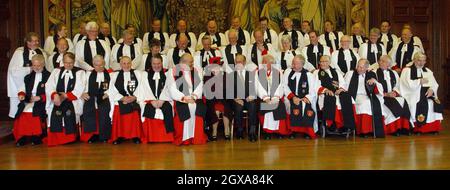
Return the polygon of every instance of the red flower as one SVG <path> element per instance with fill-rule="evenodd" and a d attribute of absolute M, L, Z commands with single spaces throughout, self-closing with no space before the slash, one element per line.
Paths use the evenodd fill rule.
<path fill-rule="evenodd" d="M 212 57 L 209 59 L 209 63 L 211 64 L 215 64 L 222 65 L 221 60 L 221 58 L 219 57 Z"/>
<path fill-rule="evenodd" d="M 265 49 L 262 51 L 262 55 L 267 55 L 268 53 L 267 49 Z"/>

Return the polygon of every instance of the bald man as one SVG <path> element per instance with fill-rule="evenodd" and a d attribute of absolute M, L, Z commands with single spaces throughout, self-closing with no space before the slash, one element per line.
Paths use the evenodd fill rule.
<path fill-rule="evenodd" d="M 355 23 L 352 27 L 352 33 L 351 40 L 352 38 L 351 48 L 352 48 L 357 51 L 358 51 L 360 47 L 362 44 L 367 42 L 368 40 L 365 36 L 361 23 Z"/>
<path fill-rule="evenodd" d="M 195 50 L 189 46 L 189 40 L 188 36 L 183 33 L 181 33 L 176 43 L 177 44 L 176 47 L 169 49 L 167 55 L 169 67 L 172 67 L 178 64 L 179 64 L 182 55 L 183 55 L 186 53 L 193 55 L 195 52 Z"/>
<path fill-rule="evenodd" d="M 305 43 L 306 39 L 305 41 L 304 37 L 301 32 L 297 31 L 298 30 L 293 29 L 293 22 L 291 18 L 287 17 L 286 16 L 283 20 L 283 26 L 284 30 L 279 34 L 278 39 L 281 39 L 283 35 L 288 35 L 291 37 L 292 49 L 296 50 L 299 49 L 301 50 L 304 46 L 309 45 Z M 280 49 L 282 47 L 281 40 L 278 45 Z"/>
<path fill-rule="evenodd" d="M 416 52 L 421 52 L 420 47 L 414 45 L 413 36 L 412 32 L 409 28 L 405 28 L 402 30 L 402 34 L 400 43 L 399 43 L 394 46 L 389 54 L 394 62 L 392 66 L 393 71 L 394 70 L 398 72 L 396 73 L 401 73 L 401 71 L 405 66 L 411 62 L 412 62 L 414 54 L 418 53 Z"/>
<path fill-rule="evenodd" d="M 349 71 L 351 71 L 355 69 L 358 62 L 360 58 L 358 53 L 354 50 L 350 47 L 351 42 L 351 37 L 346 35 L 341 38 L 341 48 L 331 54 L 331 67 L 335 68 L 335 69 L 343 75 L 344 75 Z"/>
<path fill-rule="evenodd" d="M 177 28 L 176 32 L 170 35 L 170 47 L 174 48 L 176 47 L 180 37 L 180 34 L 184 34 L 187 38 L 187 47 L 193 49 L 191 50 L 195 50 L 196 44 L 197 46 L 197 41 L 196 37 L 194 33 L 188 31 L 188 28 L 186 20 L 180 19 L 177 24 Z"/>
<path fill-rule="evenodd" d="M 232 29 L 237 31 L 238 36 L 237 43 L 238 45 L 242 45 L 245 46 L 251 44 L 251 40 L 250 33 L 246 30 L 241 28 L 241 21 L 239 16 L 234 16 L 231 20 L 231 28 L 225 32 L 225 36 L 228 36 L 228 34 Z"/>
<path fill-rule="evenodd" d="M 200 34 L 198 40 L 199 40 L 196 47 L 198 49 L 196 50 L 201 50 L 203 48 L 203 44 L 202 40 L 204 36 L 210 36 L 212 42 L 211 44 L 211 48 L 216 49 L 217 49 L 228 44 L 227 39 L 224 34 L 219 32 L 218 29 L 217 24 L 215 20 L 211 20 L 209 21 L 208 21 L 206 29 L 207 29 L 207 31 Z"/>
<path fill-rule="evenodd" d="M 143 41 L 143 51 L 144 53 L 148 53 L 151 52 L 151 44 L 153 39 L 156 39 L 160 41 L 160 50 L 165 53 L 168 51 L 169 47 L 169 37 L 168 33 L 162 31 L 161 28 L 161 21 L 158 19 L 156 19 L 152 21 L 152 23 L 151 27 L 152 27 L 151 31 L 148 32 L 144 34 Z"/>
<path fill-rule="evenodd" d="M 111 48 L 112 47 L 117 43 L 117 42 L 116 38 L 111 35 L 111 31 L 110 26 L 108 23 L 105 22 L 100 24 L 100 28 L 99 39 L 105 40 Z"/>

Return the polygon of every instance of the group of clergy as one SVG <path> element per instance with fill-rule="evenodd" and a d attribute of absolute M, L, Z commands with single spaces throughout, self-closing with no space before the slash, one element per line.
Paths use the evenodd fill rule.
<path fill-rule="evenodd" d="M 188 32 L 186 20 L 180 20 L 177 24 L 177 32 L 171 35 L 161 31 L 160 20 L 152 20 L 152 31 L 145 34 L 142 40 L 136 36 L 136 28 L 132 25 L 126 25 L 119 41 L 112 37 L 107 23 L 98 24 L 94 22 L 81 23 L 80 32 L 72 40 L 67 37 L 67 26 L 57 24 L 53 36 L 48 37 L 42 50 L 39 43 L 39 35 L 32 32 L 25 37 L 24 45 L 15 51 L 9 65 L 7 82 L 10 101 L 10 117 L 14 119 L 14 134 L 17 147 L 30 142 L 34 145 L 43 143 L 52 146 L 80 141 L 89 143 L 104 142 L 119 144 L 126 140 L 130 140 L 137 144 L 152 142 L 171 142 L 177 145 L 200 144 L 217 140 L 219 121 L 223 122 L 225 139 L 230 140 L 232 129 L 236 128 L 236 138 L 241 139 L 246 135 L 251 142 L 257 141 L 258 130 L 262 128 L 265 139 L 286 137 L 293 138 L 299 134 L 308 139 L 317 137 L 319 126 L 324 126 L 326 132 L 348 133 L 354 131 L 364 137 L 372 136 L 382 137 L 386 134 L 437 133 L 441 130 L 442 106 L 437 96 L 438 85 L 431 70 L 425 67 L 426 59 L 420 38 L 413 36 L 410 26 L 403 27 L 401 38 L 391 34 L 389 21 L 382 22 L 381 29 L 371 28 L 369 38 L 365 38 L 360 25 L 354 24 L 351 37 L 334 30 L 333 22 L 326 21 L 324 35 L 312 30 L 308 21 L 302 22 L 300 31 L 294 30 L 291 18 L 283 18 L 283 31 L 279 34 L 268 27 L 268 18 L 260 18 L 260 26 L 250 34 L 240 26 L 240 17 L 233 17 L 230 29 L 223 34 L 218 32 L 215 20 L 207 22 L 206 32 L 200 34 L 198 40 L 192 32 Z"/>

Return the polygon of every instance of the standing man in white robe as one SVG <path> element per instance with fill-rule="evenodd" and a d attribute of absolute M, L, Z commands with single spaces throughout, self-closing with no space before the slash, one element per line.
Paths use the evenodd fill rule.
<path fill-rule="evenodd" d="M 57 42 L 56 46 L 58 50 L 56 51 L 58 52 L 53 52 L 51 56 L 47 59 L 47 62 L 45 66 L 48 71 L 51 72 L 56 68 L 62 67 L 63 65 L 63 56 L 67 51 L 69 46 L 68 45 L 68 41 L 64 38 L 60 38 Z M 75 65 L 77 65 L 76 63 Z"/>
<path fill-rule="evenodd" d="M 68 29 L 67 31 L 67 26 L 64 24 L 59 24 L 55 26 L 54 31 L 53 29 L 54 34 L 53 36 L 49 36 L 46 40 L 44 44 L 44 49 L 49 57 L 53 52 L 57 52 L 57 48 L 56 46 L 58 39 L 63 38 L 67 40 L 68 42 L 69 47 L 68 52 L 74 52 L 74 44 L 73 44 L 71 39 L 67 37 Z"/>
<path fill-rule="evenodd" d="M 387 55 L 387 53 L 383 45 L 384 44 L 379 43 L 380 34 L 380 30 L 377 28 L 373 28 L 370 30 L 369 41 L 366 43 L 362 44 L 360 48 L 359 47 L 359 52 L 360 58 L 368 59 L 371 66 L 370 70 L 376 69 L 377 65 L 376 64 L 379 60 L 381 56 L 386 55 Z"/>
<path fill-rule="evenodd" d="M 278 40 L 278 36 L 276 32 L 272 29 L 269 28 L 268 23 L 269 22 L 268 18 L 264 16 L 259 19 L 259 26 L 264 33 L 264 42 L 268 44 L 271 44 L 274 49 L 277 50 L 278 50 L 279 43 Z M 251 43 L 255 43 L 254 32 L 253 30 L 251 37 Z"/>
<path fill-rule="evenodd" d="M 350 48 L 350 46 L 351 40 L 349 36 L 346 35 L 341 38 L 341 47 L 339 50 L 335 51 L 331 54 L 331 67 L 335 68 L 335 69 L 343 75 L 345 75 L 347 72 L 355 70 L 357 64 L 360 59 L 359 55 L 357 52 Z"/>
<path fill-rule="evenodd" d="M 379 38 L 379 43 L 381 43 L 383 44 L 385 48 L 387 53 L 389 53 L 394 46 L 395 45 L 399 43 L 399 39 L 396 35 L 391 33 L 391 25 L 390 21 L 386 20 L 385 20 L 381 22 L 380 31 L 381 29 L 381 38 Z"/>
<path fill-rule="evenodd" d="M 300 55 L 301 53 L 301 51 L 293 49 L 292 46 L 292 41 L 291 36 L 287 35 L 282 35 L 280 39 L 281 47 L 280 52 L 275 53 L 277 62 L 276 66 L 283 71 L 291 67 L 292 60 L 296 55 Z"/>
<path fill-rule="evenodd" d="M 412 38 L 413 36 L 411 30 L 407 28 L 406 28 L 402 30 L 402 32 L 401 41 L 393 47 L 389 54 L 394 62 L 393 66 L 392 64 L 392 69 L 396 71 L 397 73 L 401 73 L 402 69 L 404 69 L 408 64 L 412 62 L 413 58 L 416 53 L 421 51 L 419 47 L 415 45 L 414 46 L 414 42 Z"/>
<path fill-rule="evenodd" d="M 138 68 L 141 63 L 142 57 L 142 51 L 141 46 L 137 43 L 133 43 L 133 39 L 135 38 L 132 33 L 131 33 L 127 30 L 122 31 L 122 36 L 123 42 L 118 44 L 114 45 L 111 52 L 110 67 L 112 70 L 116 71 L 121 69 L 119 61 L 122 56 L 127 56 L 131 58 L 132 60 L 132 69 L 134 69 Z"/>
<path fill-rule="evenodd" d="M 245 57 L 248 57 L 250 62 L 249 63 L 254 65 L 257 67 L 262 64 L 262 57 L 267 54 L 274 55 L 276 54 L 276 51 L 271 44 L 265 42 L 264 39 L 264 31 L 259 28 L 258 28 L 253 31 L 253 34 L 256 42 L 250 45 L 247 45 L 246 50 L 247 48 L 247 56 Z"/>
<path fill-rule="evenodd" d="M 153 19 L 151 27 L 152 27 L 151 31 L 148 32 L 144 34 L 143 39 L 143 53 L 147 53 L 151 52 L 151 47 L 150 47 L 152 39 L 156 39 L 160 41 L 160 49 L 162 54 L 166 54 L 170 44 L 169 43 L 169 37 L 168 33 L 164 32 L 162 32 L 161 27 L 161 21 L 158 19 Z"/>
<path fill-rule="evenodd" d="M 305 58 L 305 61 L 304 68 L 309 71 L 312 72 L 320 67 L 320 58 L 325 55 L 330 56 L 330 48 L 325 45 L 323 45 L 319 43 L 318 32 L 316 31 L 310 31 L 308 35 L 309 37 L 310 44 L 303 48 L 302 53 L 302 54 Z"/>
<path fill-rule="evenodd" d="M 198 43 L 196 47 L 196 50 L 201 50 L 203 47 L 202 41 L 203 37 L 207 35 L 211 37 L 212 43 L 211 47 L 215 49 L 217 49 L 228 44 L 226 36 L 222 33 L 221 34 L 218 30 L 217 24 L 215 20 L 209 20 L 207 24 L 207 32 L 204 32 L 200 34 L 198 39 Z"/>
<path fill-rule="evenodd" d="M 181 56 L 185 54 L 186 53 L 193 55 L 195 52 L 195 50 L 189 46 L 189 40 L 188 36 L 183 33 L 181 33 L 177 39 L 176 47 L 169 49 L 168 54 L 167 52 L 167 57 L 169 68 L 171 68 L 179 64 L 180 62 Z"/>
<path fill-rule="evenodd" d="M 44 50 L 39 47 L 39 35 L 33 32 L 29 32 L 25 37 L 24 41 L 25 45 L 16 49 L 12 57 L 8 66 L 7 81 L 7 93 L 10 100 L 10 106 L 9 117 L 14 118 L 17 111 L 17 106 L 19 102 L 18 96 L 19 88 L 24 85 L 23 78 L 31 72 L 31 61 L 33 56 L 37 54 L 44 55 L 44 59 L 46 57 Z"/>
<path fill-rule="evenodd" d="M 113 47 L 117 42 L 116 38 L 111 35 L 110 25 L 108 23 L 104 22 L 100 24 L 100 32 L 98 38 L 107 42 L 110 47 Z"/>
<path fill-rule="evenodd" d="M 300 49 L 300 50 L 306 45 L 305 42 L 304 36 L 298 31 L 294 29 L 293 28 L 293 22 L 291 18 L 287 17 L 283 18 L 283 25 L 284 31 L 283 31 L 280 33 L 278 38 L 279 38 L 280 40 L 283 35 L 288 35 L 291 37 L 292 41 L 292 48 L 295 50 Z M 279 45 L 280 49 L 282 46 L 281 42 Z"/>
<path fill-rule="evenodd" d="M 106 41 L 98 39 L 99 29 L 99 25 L 95 22 L 90 22 L 86 24 L 87 38 L 79 41 L 76 46 L 76 51 L 75 53 L 77 61 L 80 67 L 85 70 L 93 70 L 93 57 L 97 55 L 101 55 L 104 57 L 106 66 L 104 67 L 109 68 L 111 50 L 109 46 Z"/>
<path fill-rule="evenodd" d="M 241 21 L 239 16 L 234 16 L 231 20 L 231 28 L 225 32 L 225 36 L 229 36 L 228 34 L 232 29 L 236 31 L 238 35 L 237 44 L 242 46 L 246 46 L 250 44 L 251 44 L 251 39 L 250 34 L 248 31 L 241 28 Z"/>
<path fill-rule="evenodd" d="M 185 20 L 181 19 L 182 20 L 179 20 L 177 24 L 177 28 L 176 32 L 170 35 L 170 47 L 173 48 L 174 48 L 178 46 L 178 42 L 181 35 L 182 34 L 184 34 L 187 39 L 187 47 L 195 51 L 195 50 L 197 43 L 196 35 L 192 32 L 189 32 L 187 29 L 187 23 Z"/>
<path fill-rule="evenodd" d="M 224 62 L 224 66 L 227 67 L 227 71 L 229 74 L 232 70 L 231 69 L 235 64 L 235 59 L 237 54 L 246 55 L 247 55 L 247 51 L 244 45 L 238 45 L 238 33 L 236 30 L 232 29 L 230 30 L 229 30 L 227 35 L 229 43 L 227 46 L 221 48 L 221 54 L 223 57 Z M 256 68 L 257 67 L 253 66 L 252 70 L 255 70 Z"/>
<path fill-rule="evenodd" d="M 325 21 L 324 27 L 325 33 L 319 36 L 319 41 L 322 45 L 330 47 L 332 52 L 339 50 L 340 46 L 339 47 L 339 42 L 344 35 L 342 32 L 338 31 L 334 31 L 334 26 L 333 22 L 328 20 L 329 21 Z"/>

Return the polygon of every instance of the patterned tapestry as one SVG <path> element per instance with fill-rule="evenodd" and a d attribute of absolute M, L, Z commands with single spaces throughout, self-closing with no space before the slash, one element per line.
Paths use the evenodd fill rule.
<path fill-rule="evenodd" d="M 151 28 L 151 20 L 154 18 L 161 18 L 163 30 L 170 32 L 175 31 L 177 20 L 184 19 L 188 21 L 188 29 L 198 35 L 200 33 L 206 30 L 206 24 L 208 20 L 215 19 L 218 24 L 219 31 L 224 32 L 229 28 L 230 19 L 234 16 L 240 16 L 243 28 L 252 31 L 258 24 L 259 17 L 264 16 L 269 17 L 269 26 L 278 32 L 282 29 L 282 18 L 288 16 L 292 18 L 294 22 L 294 27 L 298 29 L 302 20 L 307 20 L 311 22 L 313 29 L 323 32 L 323 24 L 326 20 L 330 20 L 334 22 L 337 30 L 349 32 L 354 23 L 360 22 L 367 32 L 368 24 L 368 0 L 72 0 L 70 3 L 70 14 L 72 30 L 72 34 L 78 33 L 79 21 L 88 21 L 92 20 L 100 22 L 109 22 L 111 25 L 112 34 L 118 37 L 126 24 L 131 24 L 135 25 L 140 36 Z M 49 8 L 48 12 L 55 12 L 55 10 Z M 64 18 L 58 16 L 55 18 Z"/>

